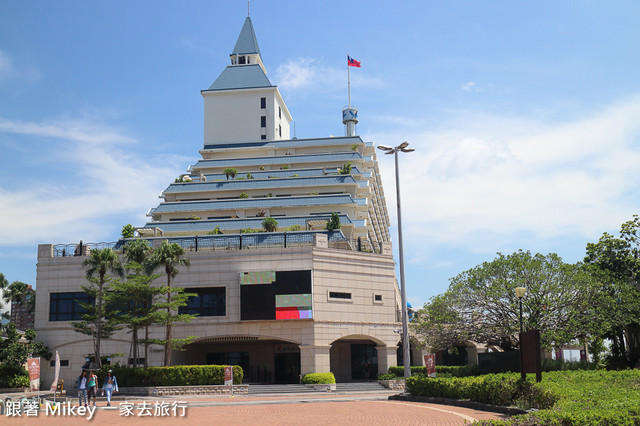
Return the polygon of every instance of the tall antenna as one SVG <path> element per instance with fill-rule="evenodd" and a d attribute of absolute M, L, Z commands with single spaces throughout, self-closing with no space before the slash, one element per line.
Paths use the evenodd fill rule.
<path fill-rule="evenodd" d="M 247 5 L 247 15 L 249 18 L 250 14 L 250 3 L 248 0 Z"/>

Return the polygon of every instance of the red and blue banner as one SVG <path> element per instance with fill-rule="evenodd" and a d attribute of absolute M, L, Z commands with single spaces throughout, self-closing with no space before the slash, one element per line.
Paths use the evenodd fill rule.
<path fill-rule="evenodd" d="M 361 67 L 361 62 L 355 60 L 349 56 L 348 57 L 348 66 L 355 67 Z"/>

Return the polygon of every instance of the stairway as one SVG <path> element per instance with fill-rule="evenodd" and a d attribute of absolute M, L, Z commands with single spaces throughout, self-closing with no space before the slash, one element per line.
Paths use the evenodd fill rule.
<path fill-rule="evenodd" d="M 328 392 L 324 390 L 315 390 L 304 385 L 300 384 L 281 384 L 275 385 L 249 384 L 248 395 L 290 394 L 324 393 Z M 337 383 L 336 390 L 331 393 L 354 394 L 365 392 L 383 392 L 388 390 L 377 382 L 352 382 L 348 383 Z"/>

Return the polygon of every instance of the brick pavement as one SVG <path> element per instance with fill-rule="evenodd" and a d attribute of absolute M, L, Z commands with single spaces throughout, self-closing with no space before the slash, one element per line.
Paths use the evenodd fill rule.
<path fill-rule="evenodd" d="M 91 425 L 119 426 L 149 424 L 189 424 L 200 425 L 207 424 L 256 425 L 303 425 L 307 426 L 332 424 L 367 425 L 458 425 L 469 424 L 476 420 L 495 419 L 506 418 L 499 414 L 479 411 L 467 408 L 433 404 L 384 400 L 385 396 L 363 395 L 306 397 L 289 396 L 261 398 L 255 397 L 194 398 L 190 396 L 176 399 L 188 403 L 187 413 L 185 417 L 172 416 L 164 417 L 151 416 L 147 417 L 132 416 L 128 417 L 120 415 L 119 405 L 122 401 L 114 401 L 114 406 L 109 409 L 100 406 L 91 421 Z M 41 411 L 37 417 L 2 417 L 0 423 L 10 425 L 29 425 L 36 424 L 59 425 L 72 425 L 87 424 L 86 417 L 50 416 Z M 155 399 L 147 398 L 146 401 L 153 405 Z M 174 402 L 171 398 L 164 398 L 168 403 Z"/>

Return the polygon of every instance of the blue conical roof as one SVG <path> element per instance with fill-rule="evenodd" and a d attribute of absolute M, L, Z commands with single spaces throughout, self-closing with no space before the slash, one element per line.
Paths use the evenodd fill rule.
<path fill-rule="evenodd" d="M 241 54 L 256 54 L 260 55 L 260 52 L 252 23 L 250 17 L 246 17 L 245 21 L 237 41 L 233 50 L 232 55 Z"/>

